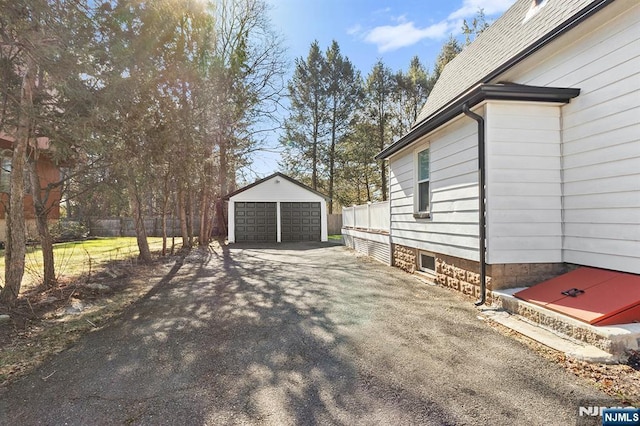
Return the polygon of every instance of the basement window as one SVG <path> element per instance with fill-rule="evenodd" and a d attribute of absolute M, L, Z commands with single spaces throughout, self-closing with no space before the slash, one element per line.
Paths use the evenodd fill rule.
<path fill-rule="evenodd" d="M 435 276 L 436 272 L 436 265 L 435 256 L 431 253 L 424 252 L 420 251 L 419 254 L 419 258 L 418 260 L 419 264 L 418 266 L 420 271 Z"/>

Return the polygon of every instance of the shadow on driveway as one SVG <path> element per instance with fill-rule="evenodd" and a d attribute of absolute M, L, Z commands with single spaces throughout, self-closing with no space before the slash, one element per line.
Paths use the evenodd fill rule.
<path fill-rule="evenodd" d="M 346 248 L 331 244 L 305 243 L 272 245 L 232 245 L 191 253 L 168 277 L 109 326 L 91 334 L 29 376 L 2 390 L 0 408 L 8 424 L 311 424 L 521 424 L 564 424 L 575 421 L 578 401 L 603 396 L 582 386 L 560 369 L 543 361 L 521 345 L 495 333 L 475 318 L 477 314 L 468 301 L 445 289 L 426 286 L 397 270 L 357 256 Z"/>

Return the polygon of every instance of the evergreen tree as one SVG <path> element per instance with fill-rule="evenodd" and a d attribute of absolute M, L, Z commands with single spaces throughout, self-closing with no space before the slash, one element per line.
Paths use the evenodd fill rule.
<path fill-rule="evenodd" d="M 418 57 L 414 56 L 411 61 L 407 72 L 399 71 L 395 76 L 397 87 L 394 97 L 397 109 L 395 115 L 396 122 L 394 132 L 397 137 L 402 136 L 410 130 L 416 119 L 421 109 L 425 103 L 433 86 L 434 81 L 420 61 Z"/>
<path fill-rule="evenodd" d="M 455 56 L 463 50 L 456 38 L 454 38 L 451 34 L 449 38 L 443 45 L 440 52 L 437 57 L 434 69 L 434 80 L 437 80 L 441 74 L 444 68 Z"/>
<path fill-rule="evenodd" d="M 323 144 L 323 140 L 330 131 L 327 125 L 329 114 L 327 80 L 325 76 L 327 69 L 326 59 L 322 53 L 318 42 L 314 41 L 311 45 L 306 59 L 302 58 L 296 59 L 294 75 L 288 85 L 290 104 L 290 113 L 284 124 L 285 131 L 281 141 L 284 147 L 284 165 L 288 171 L 297 176 L 310 170 L 311 174 L 311 187 L 317 190 L 320 173 L 324 172 L 320 160 L 326 155 Z"/>
<path fill-rule="evenodd" d="M 327 93 L 328 121 L 328 126 L 330 130 L 330 138 L 327 150 L 328 178 L 329 214 L 333 214 L 333 206 L 334 188 L 336 177 L 335 173 L 338 153 L 337 146 L 344 138 L 355 116 L 356 111 L 360 108 L 362 97 L 362 84 L 359 72 L 355 70 L 349 59 L 342 56 L 337 42 L 333 41 L 326 54 L 326 68 L 324 74 Z"/>
<path fill-rule="evenodd" d="M 490 26 L 488 22 L 487 23 L 484 11 L 481 7 L 469 25 L 466 19 L 463 21 L 462 32 L 465 36 L 465 46 L 469 45 L 478 36 L 486 29 Z"/>
<path fill-rule="evenodd" d="M 373 151 L 381 151 L 393 142 L 394 101 L 394 97 L 398 89 L 397 82 L 390 68 L 384 65 L 383 61 L 378 61 L 374 66 L 372 70 L 367 77 L 365 86 L 366 100 L 365 113 L 364 115 L 371 125 L 372 134 L 370 135 Z M 378 169 L 380 176 L 380 189 L 383 201 L 387 201 L 388 193 L 387 168 L 384 160 L 378 161 Z"/>

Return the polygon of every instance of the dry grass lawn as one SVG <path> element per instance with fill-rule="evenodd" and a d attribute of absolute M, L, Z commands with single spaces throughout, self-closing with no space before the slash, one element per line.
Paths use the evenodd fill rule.
<path fill-rule="evenodd" d="M 52 289 L 42 288 L 42 262 L 41 251 L 37 248 L 30 248 L 27 255 L 25 273 L 19 299 L 15 307 L 10 310 L 0 306 L 0 314 L 10 314 L 10 320 L 0 323 L 0 386 L 31 371 L 50 356 L 66 348 L 84 334 L 105 325 L 109 319 L 118 315 L 129 305 L 144 295 L 168 273 L 178 257 L 174 256 L 159 258 L 151 265 L 142 265 L 137 262 L 138 253 L 136 238 L 106 238 L 58 244 L 54 248 L 58 285 Z M 149 238 L 150 247 L 153 253 L 159 255 L 162 245 L 162 238 Z M 4 270 L 4 255 L 0 259 L 0 271 Z"/>

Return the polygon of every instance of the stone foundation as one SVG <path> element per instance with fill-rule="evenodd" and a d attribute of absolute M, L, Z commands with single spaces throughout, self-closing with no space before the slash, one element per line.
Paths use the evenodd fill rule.
<path fill-rule="evenodd" d="M 412 273 L 416 272 L 417 264 L 417 249 L 411 248 L 396 244 L 393 244 L 393 265 L 407 272 Z"/>
<path fill-rule="evenodd" d="M 499 289 L 531 286 L 550 279 L 565 273 L 572 269 L 569 265 L 562 263 L 528 263 L 526 264 L 505 264 L 487 265 L 487 275 L 491 277 L 494 289 Z"/>
<path fill-rule="evenodd" d="M 487 265 L 486 269 L 487 281 L 487 295 L 488 303 L 491 303 L 491 290 L 530 286 L 552 278 L 567 272 L 571 269 L 569 265 L 562 263 L 532 263 L 530 264 L 505 264 Z M 440 254 L 436 254 L 436 282 L 443 286 L 452 288 L 467 295 L 478 298 L 480 294 L 479 262 Z M 393 265 L 410 273 L 414 273 L 418 266 L 417 262 L 418 254 L 417 249 L 394 244 L 393 249 Z"/>
<path fill-rule="evenodd" d="M 472 297 L 480 298 L 480 284 L 479 263 L 474 261 L 443 255 L 436 255 L 436 282 L 441 285 L 454 289 Z M 487 275 L 487 289 L 491 291 L 491 279 Z M 491 294 L 488 290 L 487 294 L 488 300 Z"/>

